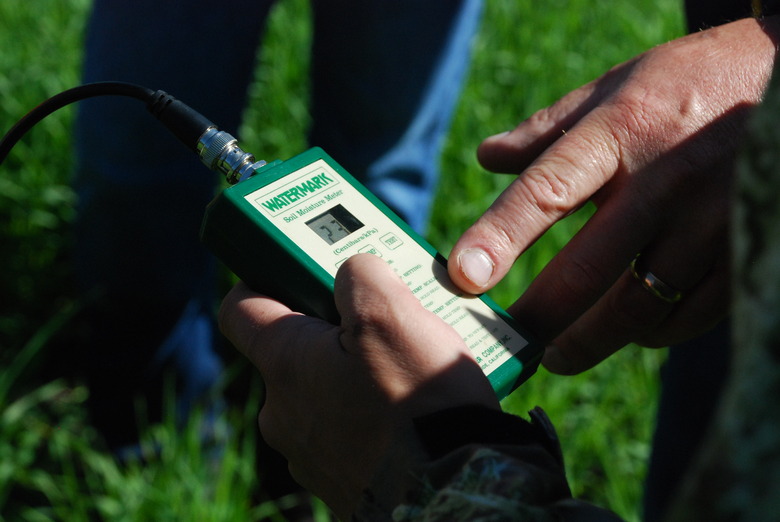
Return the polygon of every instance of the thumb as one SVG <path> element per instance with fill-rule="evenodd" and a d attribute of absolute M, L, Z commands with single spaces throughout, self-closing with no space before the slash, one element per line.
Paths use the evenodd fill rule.
<path fill-rule="evenodd" d="M 382 349 L 391 345 L 396 352 L 407 351 L 406 356 L 416 357 L 417 345 L 446 346 L 450 351 L 463 343 L 459 335 L 438 317 L 426 309 L 403 281 L 384 260 L 372 254 L 357 254 L 342 265 L 337 275 L 334 288 L 336 304 L 342 319 L 342 343 L 348 352 L 360 346 L 375 345 Z"/>
<path fill-rule="evenodd" d="M 381 328 L 385 323 L 392 322 L 393 318 L 401 310 L 413 310 L 417 307 L 422 310 L 422 306 L 399 277 L 384 260 L 372 254 L 358 254 L 349 258 L 340 268 L 336 276 L 334 287 L 335 304 L 342 319 L 342 327 L 346 330 L 372 328 Z"/>
<path fill-rule="evenodd" d="M 377 387 L 396 400 L 405 402 L 409 412 L 420 414 L 459 404 L 482 403 L 491 407 L 497 407 L 496 397 L 487 379 L 460 335 L 450 326 L 432 312 L 427 310 L 397 274 L 379 257 L 369 254 L 356 254 L 340 266 L 335 285 L 336 303 L 342 319 L 341 344 L 345 350 L 361 358 L 375 377 Z"/>

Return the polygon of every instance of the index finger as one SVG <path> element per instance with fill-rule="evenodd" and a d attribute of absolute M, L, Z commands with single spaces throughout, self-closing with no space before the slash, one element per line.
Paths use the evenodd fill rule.
<path fill-rule="evenodd" d="M 481 293 L 491 288 L 504 277 L 520 254 L 555 223 L 581 206 L 611 178 L 619 167 L 619 152 L 617 142 L 604 125 L 598 125 L 598 117 L 592 113 L 568 133 L 557 140 L 508 187 L 491 206 L 461 237 L 452 250 L 448 267 L 450 276 L 459 287 L 470 293 Z M 502 139 L 509 140 L 514 139 L 511 133 Z"/>

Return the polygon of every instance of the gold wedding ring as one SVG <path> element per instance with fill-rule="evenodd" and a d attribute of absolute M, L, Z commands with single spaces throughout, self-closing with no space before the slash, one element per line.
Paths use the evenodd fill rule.
<path fill-rule="evenodd" d="M 631 262 L 630 269 L 634 277 L 641 282 L 642 286 L 649 292 L 656 297 L 668 303 L 677 303 L 682 297 L 682 292 L 665 283 L 649 270 L 641 270 L 637 267 L 639 255 Z"/>

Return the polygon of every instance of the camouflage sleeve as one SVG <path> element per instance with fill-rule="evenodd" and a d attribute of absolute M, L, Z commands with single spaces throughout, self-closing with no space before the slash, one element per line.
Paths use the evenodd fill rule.
<path fill-rule="evenodd" d="M 566 479 L 559 445 L 553 428 L 543 411 L 537 408 L 531 412 L 531 422 L 499 412 L 477 408 L 455 408 L 417 421 L 417 431 L 431 459 L 411 471 L 414 480 L 404 502 L 394 507 L 391 513 L 382 513 L 367 495 L 354 520 L 392 520 L 397 522 L 512 521 L 551 521 L 604 522 L 620 520 L 615 514 L 572 498 Z"/>

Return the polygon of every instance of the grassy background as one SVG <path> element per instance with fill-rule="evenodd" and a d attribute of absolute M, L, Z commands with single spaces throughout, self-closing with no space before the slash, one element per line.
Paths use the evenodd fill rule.
<path fill-rule="evenodd" d="M 145 439 L 148 446 L 165 448 L 158 458 L 147 464 L 121 467 L 99 450 L 99 440 L 85 421 L 82 406 L 88 390 L 67 381 L 41 378 L 40 365 L 54 355 L 60 337 L 69 335 L 80 299 L 68 286 L 68 234 L 76 200 L 69 186 L 70 134 L 73 112 L 70 108 L 50 117 L 29 134 L 0 169 L 0 479 L 0 520 L 167 520 L 282 520 L 276 505 L 253 500 L 259 482 L 252 466 L 257 401 L 226 414 L 223 425 L 231 427 L 226 451 L 219 467 L 199 443 L 195 426 L 177 435 L 171 425 L 151 427 Z M 508 183 L 509 178 L 485 173 L 477 164 L 473 153 L 481 138 L 507 129 L 617 63 L 682 32 L 681 8 L 677 0 L 643 0 L 628 3 L 587 0 L 553 0 L 541 3 L 487 0 L 483 28 L 475 42 L 471 73 L 442 158 L 442 176 L 428 237 L 441 251 L 448 252 L 461 231 L 483 211 Z M 521 414 L 538 403 L 549 412 L 563 441 L 569 476 L 575 494 L 611 508 L 630 520 L 637 520 L 657 392 L 657 373 L 664 353 L 630 347 L 589 373 L 568 379 L 541 372 L 504 402 L 505 409 Z M 0 7 L 0 131 L 5 131 L 25 112 L 50 95 L 78 84 L 83 32 L 90 0 L 4 0 Z M 273 14 L 242 129 L 243 143 L 267 159 L 287 157 L 303 150 L 308 122 L 306 72 L 310 25 L 306 0 L 282 0 Z M 491 294 L 501 305 L 509 305 L 587 217 L 587 209 L 557 225 L 523 256 L 513 271 Z M 316 505 L 318 519 L 327 519 L 321 506 Z"/>

